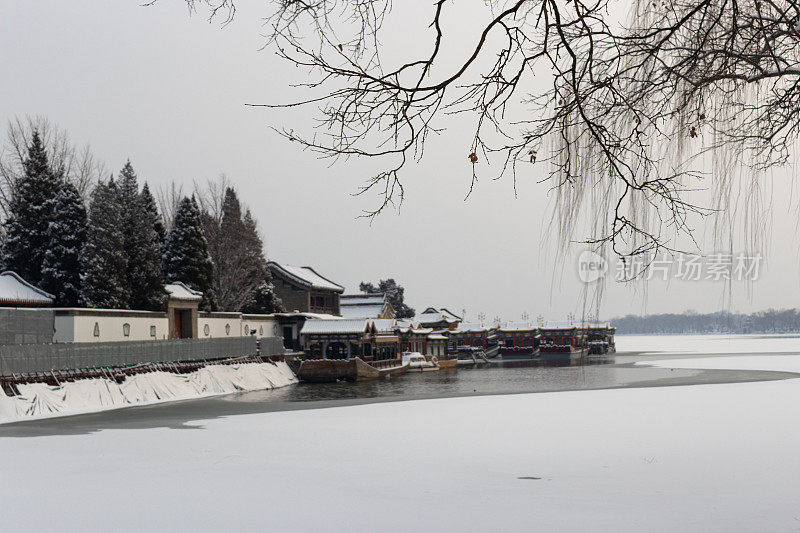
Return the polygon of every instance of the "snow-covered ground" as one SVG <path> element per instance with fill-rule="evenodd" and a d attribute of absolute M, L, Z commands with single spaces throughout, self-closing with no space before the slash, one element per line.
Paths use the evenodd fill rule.
<path fill-rule="evenodd" d="M 231 365 L 209 365 L 188 374 L 178 374 L 162 371 L 138 374 L 128 377 L 120 384 L 108 379 L 88 379 L 62 383 L 59 387 L 38 383 L 18 385 L 19 396 L 8 397 L 0 389 L 0 423 L 31 419 L 101 411 L 125 407 L 199 398 L 245 391 L 252 391 L 277 388 L 297 383 L 297 379 L 285 362 L 273 363 L 247 363 Z"/>
<path fill-rule="evenodd" d="M 686 353 L 704 354 L 753 353 L 795 353 L 800 354 L 800 335 L 774 335 L 754 334 L 752 335 L 617 335 L 615 340 L 618 352 L 669 353 L 679 354 Z"/>
<path fill-rule="evenodd" d="M 800 399 L 800 380 L 770 382 L 454 398 L 248 415 L 194 422 L 189 428 L 118 429 L 83 435 L 18 438 L 3 438 L 0 426 L 0 503 L 3 529 L 9 531 L 464 531 L 670 531 L 797 531 L 800 527 L 800 425 L 796 414 Z M 659 363 L 669 367 L 757 368 L 800 371 L 800 356 L 769 356 L 684 359 Z"/>

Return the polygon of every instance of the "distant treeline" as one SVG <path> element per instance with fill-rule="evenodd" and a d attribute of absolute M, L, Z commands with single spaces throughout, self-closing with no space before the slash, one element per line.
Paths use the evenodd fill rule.
<path fill-rule="evenodd" d="M 617 334 L 690 334 L 713 333 L 789 333 L 800 332 L 800 309 L 770 309 L 749 314 L 724 312 L 701 314 L 691 311 L 687 311 L 681 314 L 655 314 L 643 316 L 629 315 L 612 319 L 611 324 L 617 327 Z"/>

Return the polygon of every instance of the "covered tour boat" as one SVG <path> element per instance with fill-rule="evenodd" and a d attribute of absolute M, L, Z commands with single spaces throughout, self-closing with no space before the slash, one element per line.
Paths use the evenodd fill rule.
<path fill-rule="evenodd" d="M 588 345 L 588 354 L 591 356 L 606 356 L 616 352 L 614 336 L 616 329 L 609 324 L 600 324 L 594 323 L 587 325 L 586 329 Z"/>
<path fill-rule="evenodd" d="M 499 352 L 503 360 L 516 360 L 533 359 L 539 355 L 539 351 L 540 337 L 538 328 L 529 322 L 513 323 L 509 322 L 498 328 L 497 335 L 500 347 Z"/>
<path fill-rule="evenodd" d="M 540 328 L 541 339 L 539 345 L 540 355 L 540 359 L 544 361 L 574 361 L 579 360 L 585 356 L 588 352 L 588 345 L 585 329 L 569 324 L 571 325 L 547 325 Z"/>
<path fill-rule="evenodd" d="M 314 319 L 305 321 L 301 333 L 306 349 L 306 360 L 302 361 L 297 372 L 299 380 L 309 382 L 329 382 L 341 380 L 355 381 L 385 377 L 406 372 L 409 368 L 401 361 L 399 349 L 400 342 L 396 329 L 396 322 L 392 319 Z"/>

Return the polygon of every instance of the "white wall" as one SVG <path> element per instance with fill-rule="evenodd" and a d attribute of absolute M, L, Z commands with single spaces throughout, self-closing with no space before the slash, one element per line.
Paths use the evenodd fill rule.
<path fill-rule="evenodd" d="M 264 338 L 275 337 L 281 335 L 277 321 L 272 317 L 264 315 L 242 315 L 242 331 L 245 325 L 251 330 L 256 329 L 255 337 L 259 338 Z"/>
<path fill-rule="evenodd" d="M 164 313 L 136 311 L 130 311 L 128 316 L 124 310 L 107 310 L 77 309 L 75 310 L 59 310 L 63 313 L 55 315 L 55 327 L 54 342 L 98 342 L 167 339 L 169 334 L 168 329 L 168 320 Z M 257 338 L 276 337 L 277 320 L 267 315 L 243 315 L 239 313 L 216 313 L 208 314 L 200 313 L 198 317 L 198 338 L 214 338 L 237 337 L 249 335 L 249 330 L 255 329 Z M 124 324 L 129 324 L 129 336 L 124 335 Z M 151 335 L 151 326 L 155 326 L 155 337 Z M 95 337 L 95 324 L 99 335 Z"/>
<path fill-rule="evenodd" d="M 117 316 L 119 311 L 104 312 L 100 310 L 92 310 L 90 314 L 55 315 L 55 327 L 54 342 L 103 342 L 164 339 L 168 337 L 168 319 L 161 313 L 154 313 L 149 316 L 137 312 L 135 316 Z M 128 336 L 125 335 L 125 324 L 130 326 Z M 151 336 L 151 329 L 155 325 L 155 336 Z"/>
<path fill-rule="evenodd" d="M 198 338 L 218 338 L 242 336 L 241 314 L 237 313 L 213 313 L 213 317 L 205 316 L 201 313 L 198 318 Z"/>

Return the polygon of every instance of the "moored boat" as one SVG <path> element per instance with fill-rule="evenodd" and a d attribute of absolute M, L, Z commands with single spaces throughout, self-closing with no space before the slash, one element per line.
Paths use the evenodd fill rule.
<path fill-rule="evenodd" d="M 523 322 L 519 323 L 508 323 L 498 328 L 497 333 L 499 344 L 499 353 L 503 360 L 529 360 L 533 359 L 539 355 L 539 344 L 540 336 L 537 327 L 529 322 Z"/>
<path fill-rule="evenodd" d="M 437 363 L 433 360 L 429 361 L 420 352 L 407 352 L 403 354 L 402 361 L 404 365 L 407 365 L 409 372 L 420 372 L 437 371 L 440 369 Z"/>
<path fill-rule="evenodd" d="M 449 356 L 444 356 L 436 358 L 436 363 L 440 369 L 453 369 L 457 368 L 458 358 Z"/>
<path fill-rule="evenodd" d="M 540 359 L 544 361 L 574 361 L 583 358 L 588 352 L 587 337 L 584 329 L 572 325 L 559 327 L 544 327 L 540 328 L 541 336 L 541 341 L 539 346 L 540 354 Z"/>
<path fill-rule="evenodd" d="M 382 378 L 407 372 L 409 368 L 408 364 L 399 359 L 366 362 L 359 357 L 348 359 L 314 359 L 303 361 L 297 372 L 298 379 L 305 382 L 320 383 L 342 381 L 359 381 Z"/>

